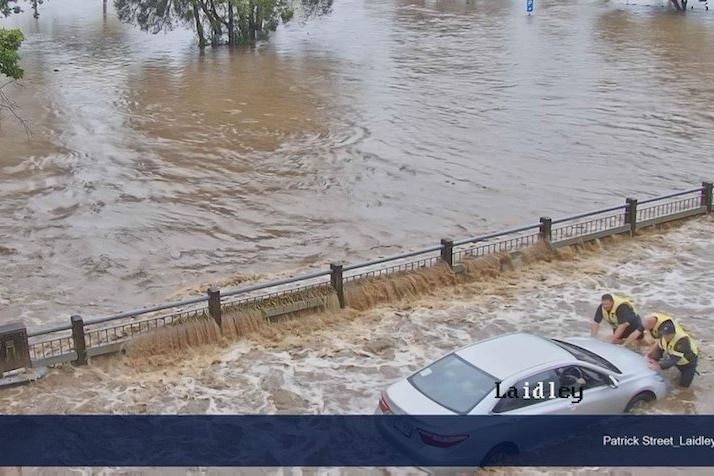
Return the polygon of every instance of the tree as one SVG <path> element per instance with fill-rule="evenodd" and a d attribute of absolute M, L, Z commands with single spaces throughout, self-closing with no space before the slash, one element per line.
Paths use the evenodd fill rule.
<path fill-rule="evenodd" d="M 17 5 L 18 0 L 0 0 L 0 14 L 6 17 L 13 13 L 17 14 L 18 13 L 22 12 L 21 6 Z M 38 4 L 42 4 L 44 0 L 28 0 L 31 2 L 34 13 L 33 15 L 36 19 L 39 17 L 38 8 Z"/>
<path fill-rule="evenodd" d="M 231 45 L 251 43 L 264 39 L 277 28 L 280 23 L 289 21 L 294 16 L 289 0 L 115 0 L 115 6 L 121 21 L 139 26 L 143 30 L 154 34 L 163 31 L 170 30 L 179 25 L 188 25 L 196 30 L 200 47 L 204 47 L 210 42 L 214 46 L 225 43 Z M 314 5 L 327 3 L 331 4 L 332 0 L 302 0 L 306 4 Z"/>
<path fill-rule="evenodd" d="M 21 13 L 21 8 L 15 4 L 17 0 L 0 0 L 0 14 L 6 17 L 13 13 Z"/>
<path fill-rule="evenodd" d="M 24 39 L 22 32 L 17 29 L 7 30 L 9 29 L 0 29 L 0 74 L 4 75 L 13 80 L 23 78 L 24 71 L 20 68 L 19 63 L 20 58 L 18 52 L 19 47 Z"/>
<path fill-rule="evenodd" d="M 19 65 L 20 55 L 19 57 L 18 50 L 24 38 L 20 30 L 14 29 L 10 30 L 6 29 L 0 29 L 0 116 L 3 111 L 9 111 L 17 120 L 21 122 L 29 135 L 29 130 L 25 121 L 19 116 L 16 103 L 8 96 L 5 90 L 17 80 L 22 78 L 24 74 L 23 70 Z M 3 80 L 2 76 L 8 78 Z"/>

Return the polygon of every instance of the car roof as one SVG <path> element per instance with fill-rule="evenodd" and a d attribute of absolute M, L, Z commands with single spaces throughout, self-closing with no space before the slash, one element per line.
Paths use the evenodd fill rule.
<path fill-rule="evenodd" d="M 513 333 L 496 337 L 479 342 L 458 350 L 455 353 L 466 361 L 495 377 L 502 380 L 519 373 L 526 369 L 554 362 L 571 361 L 575 358 L 566 350 L 542 337 L 526 333 Z"/>

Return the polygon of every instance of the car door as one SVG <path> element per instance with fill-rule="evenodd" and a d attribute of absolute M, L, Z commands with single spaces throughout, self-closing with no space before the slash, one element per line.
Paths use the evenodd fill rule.
<path fill-rule="evenodd" d="M 491 411 L 492 414 L 516 415 L 546 415 L 569 414 L 570 410 L 569 400 L 560 398 L 554 398 L 550 393 L 551 383 L 554 384 L 556 391 L 559 384 L 559 380 L 554 370 L 546 370 L 522 379 L 517 382 L 513 385 L 519 393 L 517 398 L 500 398 Z M 533 398 L 532 391 L 541 384 L 545 390 L 545 395 L 541 398 Z M 530 392 L 530 396 L 526 394 L 526 388 Z"/>
<path fill-rule="evenodd" d="M 505 415 L 511 417 L 535 415 L 564 415 L 571 414 L 570 400 L 561 398 L 551 398 L 550 389 L 551 382 L 555 387 L 557 393 L 557 387 L 559 380 L 553 369 L 536 373 L 520 380 L 513 385 L 520 393 L 519 398 L 509 398 L 499 399 L 490 413 L 494 415 Z M 564 420 L 549 421 L 547 428 L 537 427 L 533 424 L 519 425 L 513 418 L 509 418 L 509 425 L 504 425 L 498 435 L 494 432 L 493 437 L 499 438 L 503 441 L 511 441 L 517 444 L 520 449 L 532 449 L 548 442 L 552 439 L 552 435 L 557 434 L 570 425 Z M 524 398 L 523 389 L 527 387 L 532 391 L 538 384 L 542 384 L 546 391 L 544 398 Z"/>
<path fill-rule="evenodd" d="M 609 375 L 598 370 L 593 369 L 587 366 L 576 365 L 562 366 L 556 369 L 556 374 L 562 375 L 569 370 L 575 369 L 583 375 L 585 382 L 581 387 L 582 394 L 575 393 L 577 397 L 568 399 L 571 414 L 585 415 L 600 414 L 614 414 L 621 413 L 624 406 L 622 394 L 617 388 L 613 388 L 609 379 Z M 558 384 L 562 387 L 568 387 L 572 386 L 572 382 L 564 382 L 562 381 Z M 582 400 L 576 402 L 577 398 Z"/>

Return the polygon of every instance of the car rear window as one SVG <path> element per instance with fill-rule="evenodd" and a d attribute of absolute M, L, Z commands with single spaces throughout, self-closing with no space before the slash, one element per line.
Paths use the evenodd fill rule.
<path fill-rule="evenodd" d="M 555 339 L 549 339 L 557 345 L 566 350 L 579 360 L 603 367 L 619 374 L 623 373 L 615 365 L 602 357 L 590 351 L 570 343 Z"/>
<path fill-rule="evenodd" d="M 418 390 L 427 397 L 442 406 L 458 414 L 466 414 L 470 411 L 486 396 L 494 389 L 496 380 L 493 376 L 470 364 L 456 354 L 450 354 L 410 377 L 408 381 Z"/>

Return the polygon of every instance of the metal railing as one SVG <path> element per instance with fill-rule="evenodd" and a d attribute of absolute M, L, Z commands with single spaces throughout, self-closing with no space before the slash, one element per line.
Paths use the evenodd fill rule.
<path fill-rule="evenodd" d="M 454 252 L 454 261 L 458 262 L 470 257 L 478 258 L 491 254 L 516 251 L 523 248 L 533 245 L 539 241 L 540 237 L 540 229 L 541 225 L 535 224 L 475 238 L 462 240 L 454 242 L 454 246 L 461 248 Z"/>
<path fill-rule="evenodd" d="M 437 265 L 441 258 L 442 245 L 427 248 L 364 263 L 346 266 L 343 267 L 343 283 L 353 283 L 365 279 L 381 277 L 401 272 L 412 271 Z"/>
<path fill-rule="evenodd" d="M 581 237 L 595 234 L 606 233 L 626 227 L 626 206 L 613 207 L 595 211 L 567 219 L 560 219 L 552 222 L 553 226 L 551 230 L 553 242 L 563 242 L 578 241 Z"/>
<path fill-rule="evenodd" d="M 712 213 L 712 182 L 704 182 L 701 187 L 641 201 L 630 198 L 622 205 L 592 211 L 554 220 L 548 217 L 541 217 L 539 223 L 481 236 L 459 240 L 442 239 L 439 245 L 358 264 L 331 264 L 329 270 L 227 290 L 209 289 L 207 295 L 176 302 L 123 312 L 109 316 L 85 320 L 73 315 L 69 324 L 28 333 L 28 342 L 32 363 L 48 365 L 64 362 L 86 364 L 89 357 L 120 351 L 123 343 L 134 337 L 157 329 L 198 319 L 214 320 L 221 330 L 223 313 L 246 306 L 257 306 L 266 310 L 293 296 L 305 296 L 311 291 L 328 289 L 337 295 L 340 307 L 346 307 L 345 286 L 400 273 L 432 268 L 438 265 L 454 267 L 465 260 L 501 253 L 515 252 L 543 241 L 556 248 L 623 233 L 634 235 L 639 229 L 692 216 Z M 325 300 L 305 298 L 305 302 L 321 303 Z M 312 304 L 289 307 L 303 310 Z M 265 316 L 275 314 L 267 310 Z"/>

